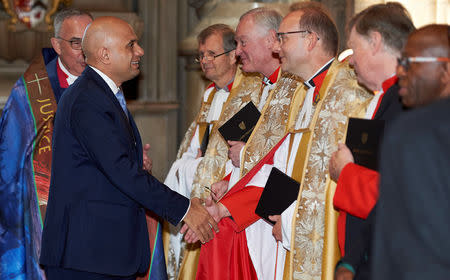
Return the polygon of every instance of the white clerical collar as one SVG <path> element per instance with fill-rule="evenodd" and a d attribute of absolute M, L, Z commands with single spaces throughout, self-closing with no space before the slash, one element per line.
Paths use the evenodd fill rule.
<path fill-rule="evenodd" d="M 98 73 L 107 84 L 110 88 L 113 93 L 116 94 L 121 89 L 114 83 L 115 82 L 111 79 L 105 74 L 98 69 L 90 65 L 88 66 L 92 68 L 92 69 Z"/>
<path fill-rule="evenodd" d="M 60 57 L 58 57 L 58 64 L 60 68 L 67 76 L 66 80 L 69 86 L 79 77 L 70 73 L 65 67 L 62 63 L 60 59 Z"/>
<path fill-rule="evenodd" d="M 304 83 L 308 88 L 312 88 L 316 86 L 315 85 L 312 81 L 314 78 L 315 77 L 331 64 L 334 60 L 335 59 L 334 57 L 331 59 L 326 63 L 317 71 L 305 82 Z"/>

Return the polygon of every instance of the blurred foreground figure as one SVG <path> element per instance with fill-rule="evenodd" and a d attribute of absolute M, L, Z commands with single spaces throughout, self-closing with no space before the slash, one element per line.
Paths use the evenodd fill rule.
<path fill-rule="evenodd" d="M 450 243 L 448 237 L 450 230 L 450 145 L 450 73 L 449 46 L 450 30 L 448 25 L 430 25 L 413 32 L 409 37 L 397 70 L 402 100 L 403 104 L 412 107 L 421 107 L 405 114 L 387 131 L 381 157 L 381 169 L 380 196 L 376 221 L 372 279 L 449 279 L 450 271 Z"/>

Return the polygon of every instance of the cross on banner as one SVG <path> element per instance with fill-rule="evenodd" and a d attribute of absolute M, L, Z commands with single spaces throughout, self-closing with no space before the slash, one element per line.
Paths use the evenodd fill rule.
<path fill-rule="evenodd" d="M 39 81 L 44 80 L 49 78 L 47 77 L 41 78 L 40 79 L 36 73 L 34 74 L 36 79 L 31 81 L 27 82 L 29 84 L 33 82 L 37 82 L 38 88 L 39 90 L 39 94 L 42 95 L 41 87 Z"/>

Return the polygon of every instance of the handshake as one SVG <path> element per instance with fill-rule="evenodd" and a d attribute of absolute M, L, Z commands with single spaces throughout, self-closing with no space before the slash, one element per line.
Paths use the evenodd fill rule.
<path fill-rule="evenodd" d="M 211 186 L 211 197 L 209 197 L 204 201 L 198 198 L 192 198 L 190 208 L 184 219 L 184 224 L 180 231 L 182 234 L 186 233 L 185 238 L 186 242 L 190 243 L 194 243 L 200 240 L 202 244 L 210 241 L 214 236 L 213 230 L 218 233 L 219 229 L 217 224 L 223 217 L 230 216 L 229 212 L 223 204 L 214 202 L 223 196 L 227 190 L 228 182 L 224 181 L 220 181 Z"/>

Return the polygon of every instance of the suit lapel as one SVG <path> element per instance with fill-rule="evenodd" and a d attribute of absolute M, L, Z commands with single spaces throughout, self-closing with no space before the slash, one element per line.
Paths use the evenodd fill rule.
<path fill-rule="evenodd" d="M 125 125 L 134 143 L 136 143 L 136 139 L 131 126 L 130 123 L 129 118 L 132 119 L 130 113 L 128 118 L 125 114 L 119 102 L 110 88 L 100 75 L 99 75 L 90 67 L 86 67 L 86 71 L 85 69 L 86 75 L 87 75 L 91 76 L 93 80 L 94 79 L 98 86 L 102 88 L 104 92 L 106 97 L 111 101 L 114 107 L 118 114 L 120 114 L 122 118 L 121 118 Z"/>

